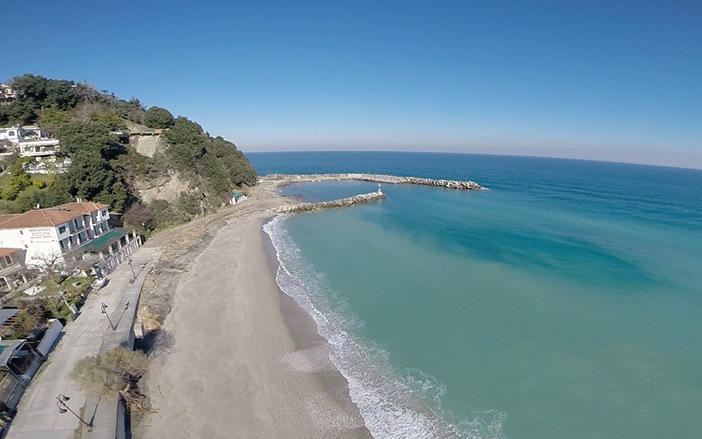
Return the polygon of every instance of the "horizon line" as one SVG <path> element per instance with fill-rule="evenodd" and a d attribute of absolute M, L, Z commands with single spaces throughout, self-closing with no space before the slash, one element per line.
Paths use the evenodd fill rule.
<path fill-rule="evenodd" d="M 702 171 L 702 167 L 688 167 L 676 165 L 662 164 L 658 164 L 647 162 L 635 162 L 589 158 L 581 158 L 558 156 L 536 155 L 501 153 L 466 152 L 452 151 L 432 151 L 410 150 L 387 150 L 365 149 L 304 149 L 302 150 L 276 150 L 254 151 L 242 151 L 245 155 L 252 154 L 298 153 L 394 153 L 417 154 L 444 154 L 471 155 L 526 158 L 547 159 L 571 161 L 581 161 L 629 165 L 668 168 L 697 171 Z"/>

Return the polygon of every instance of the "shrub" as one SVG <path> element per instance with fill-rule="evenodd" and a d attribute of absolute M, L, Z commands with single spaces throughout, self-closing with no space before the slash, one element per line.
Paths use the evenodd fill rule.
<path fill-rule="evenodd" d="M 174 120 L 173 115 L 167 110 L 163 108 L 159 107 L 152 107 L 144 113 L 143 121 L 146 126 L 150 128 L 159 129 L 164 129 L 169 128 L 173 126 Z"/>
<path fill-rule="evenodd" d="M 121 390 L 133 385 L 144 375 L 148 366 L 148 358 L 143 352 L 135 351 L 122 347 L 118 347 L 103 352 L 98 355 L 85 358 L 78 362 L 71 373 L 71 378 L 85 390 L 98 395 Z"/>

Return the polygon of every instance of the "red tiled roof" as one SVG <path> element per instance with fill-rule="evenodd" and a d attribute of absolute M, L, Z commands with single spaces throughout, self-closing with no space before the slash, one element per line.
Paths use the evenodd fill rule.
<path fill-rule="evenodd" d="M 0 229 L 6 229 L 32 227 L 54 227 L 97 210 L 109 207 L 108 205 L 104 204 L 88 202 L 71 202 L 50 208 L 27 211 L 21 214 L 9 215 L 0 215 Z"/>
<path fill-rule="evenodd" d="M 14 253 L 21 250 L 22 249 L 8 248 L 0 248 L 0 258 Z"/>
<path fill-rule="evenodd" d="M 64 211 L 48 209 L 39 209 L 30 211 L 16 215 L 0 223 L 0 228 L 3 229 L 13 228 L 36 227 L 56 226 L 83 215 L 79 212 Z"/>
<path fill-rule="evenodd" d="M 49 209 L 64 209 L 69 211 L 73 211 L 80 212 L 85 214 L 105 208 L 109 208 L 109 205 L 105 204 L 90 202 L 79 202 L 71 202 L 56 206 Z"/>

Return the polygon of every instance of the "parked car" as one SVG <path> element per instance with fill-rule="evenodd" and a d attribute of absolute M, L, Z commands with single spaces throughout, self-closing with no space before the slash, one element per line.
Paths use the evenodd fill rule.
<path fill-rule="evenodd" d="M 108 280 L 106 277 L 102 277 L 104 278 L 95 279 L 95 280 L 91 285 L 91 286 L 94 290 L 98 290 L 107 284 Z"/>

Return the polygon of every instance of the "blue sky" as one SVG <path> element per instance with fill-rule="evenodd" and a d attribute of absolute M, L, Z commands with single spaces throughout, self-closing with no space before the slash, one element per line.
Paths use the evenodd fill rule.
<path fill-rule="evenodd" d="M 702 1 L 503 1 L 499 0 L 427 1 L 148 1 L 97 1 L 7 0 L 3 32 L 4 59 L 0 66 L 0 82 L 24 73 L 87 82 L 127 99 L 137 97 L 147 106 L 161 106 L 198 122 L 213 135 L 222 135 L 246 151 L 358 149 L 469 152 L 586 158 L 702 168 Z"/>

